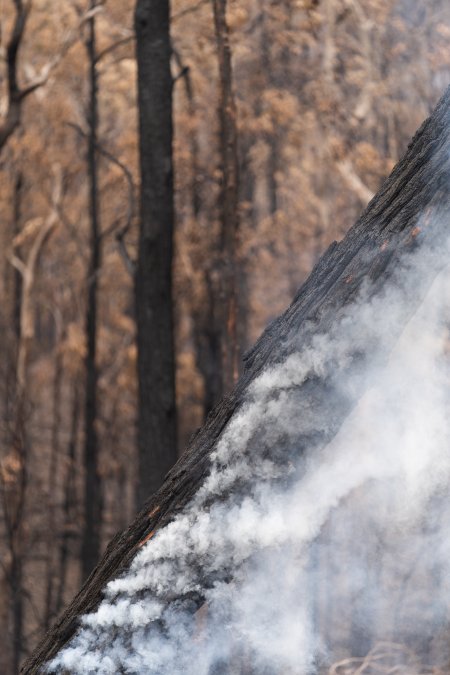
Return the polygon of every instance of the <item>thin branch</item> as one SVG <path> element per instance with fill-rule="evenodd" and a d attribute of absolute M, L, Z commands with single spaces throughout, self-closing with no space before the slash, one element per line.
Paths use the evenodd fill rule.
<path fill-rule="evenodd" d="M 32 309 L 32 293 L 35 277 L 37 263 L 43 247 L 58 221 L 58 205 L 61 201 L 62 191 L 62 172 L 58 166 L 52 193 L 52 207 L 50 213 L 37 233 L 25 261 L 20 259 L 13 251 L 10 257 L 11 264 L 21 273 L 22 279 L 21 322 L 21 333 L 18 346 L 17 367 L 17 381 L 19 394 L 25 390 L 26 370 L 29 348 L 34 332 L 34 319 Z"/>
<path fill-rule="evenodd" d="M 183 66 L 181 70 L 179 72 L 173 79 L 173 84 L 174 84 L 180 79 L 187 77 L 189 74 L 190 69 L 189 66 Z"/>
<path fill-rule="evenodd" d="M 172 23 L 177 20 L 191 13 L 194 13 L 204 5 L 208 4 L 209 0 L 200 0 L 197 3 L 173 15 L 172 14 L 171 21 Z"/>
<path fill-rule="evenodd" d="M 14 0 L 16 15 L 14 24 L 6 51 L 7 73 L 7 93 L 8 103 L 4 120 L 0 127 L 0 153 L 9 138 L 20 124 L 21 120 L 22 103 L 28 96 L 47 83 L 51 74 L 78 40 L 79 32 L 83 25 L 95 14 L 102 10 L 97 7 L 83 14 L 75 28 L 67 34 L 58 52 L 42 69 L 36 77 L 21 88 L 18 83 L 18 54 L 23 38 L 31 6 L 31 0 L 25 4 L 20 0 Z"/>
<path fill-rule="evenodd" d="M 132 174 L 128 167 L 102 146 L 97 143 L 97 148 L 100 154 L 101 154 L 113 164 L 117 166 L 122 172 L 128 185 L 128 205 L 126 221 L 120 230 L 116 234 L 116 238 L 120 235 L 122 239 L 131 227 L 136 210 L 135 187 Z M 104 236 L 110 232 L 108 232 L 101 236 Z"/>
<path fill-rule="evenodd" d="M 336 162 L 337 169 L 350 188 L 354 191 L 363 204 L 366 204 L 372 200 L 374 196 L 374 194 L 364 183 L 355 171 L 349 159 L 345 159 Z"/>
<path fill-rule="evenodd" d="M 21 91 L 21 98 L 24 98 L 47 82 L 53 70 L 57 67 L 73 46 L 78 42 L 79 36 L 79 32 L 84 25 L 93 17 L 103 10 L 98 6 L 89 10 L 83 14 L 75 28 L 67 33 L 58 53 L 42 68 L 41 73 Z"/>
<path fill-rule="evenodd" d="M 123 234 L 119 233 L 116 234 L 116 239 L 118 247 L 118 250 L 123 260 L 125 266 L 130 276 L 134 277 L 136 270 L 136 263 L 131 257 L 129 253 L 125 243 Z"/>
<path fill-rule="evenodd" d="M 134 33 L 131 34 L 116 41 L 109 45 L 97 54 L 95 60 L 96 65 L 106 56 L 114 51 L 118 48 L 129 43 L 134 41 L 135 37 Z"/>
<path fill-rule="evenodd" d="M 18 53 L 23 37 L 30 8 L 29 2 L 24 6 L 20 0 L 15 0 L 14 3 L 16 11 L 15 19 L 11 34 L 6 51 L 7 73 L 7 85 L 8 105 L 4 121 L 0 127 L 0 151 L 4 146 L 8 139 L 20 123 L 20 117 L 21 99 L 17 75 L 17 63 Z"/>
<path fill-rule="evenodd" d="M 192 87 L 190 66 L 184 65 L 180 52 L 177 50 L 172 42 L 171 48 L 173 56 L 179 69 L 178 73 L 175 77 L 173 81 L 175 82 L 180 79 L 184 77 L 185 83 L 186 94 L 189 104 L 192 104 L 193 98 L 193 94 Z"/>
<path fill-rule="evenodd" d="M 122 46 L 135 41 L 135 36 L 134 32 L 130 32 L 130 34 L 110 44 L 97 54 L 95 62 L 98 63 L 111 53 Z M 171 23 L 191 13 L 193 13 L 209 2 L 209 0 L 200 0 L 197 3 L 171 16 Z"/>
<path fill-rule="evenodd" d="M 124 239 L 125 236 L 131 228 L 136 211 L 135 186 L 132 174 L 128 167 L 98 142 L 96 144 L 97 151 L 113 164 L 117 166 L 122 172 L 127 183 L 128 189 L 128 206 L 125 224 L 117 231 L 115 236 L 118 246 L 119 251 L 124 261 L 127 270 L 133 277 L 135 272 L 135 264 L 128 252 Z M 71 122 L 65 123 L 84 138 L 87 139 L 87 134 L 78 124 Z M 109 236 L 116 228 L 118 221 L 114 221 L 112 226 L 102 233 L 102 237 Z"/>
<path fill-rule="evenodd" d="M 16 254 L 11 254 L 9 258 L 9 260 L 13 267 L 20 273 L 22 277 L 25 276 L 26 271 L 26 267 L 22 260 L 15 255 Z"/>
<path fill-rule="evenodd" d="M 63 208 L 62 203 L 56 206 L 57 210 L 58 216 L 63 225 L 67 228 L 72 239 L 74 241 L 81 259 L 86 259 L 86 252 L 79 235 L 79 230 L 75 225 L 68 217 Z"/>

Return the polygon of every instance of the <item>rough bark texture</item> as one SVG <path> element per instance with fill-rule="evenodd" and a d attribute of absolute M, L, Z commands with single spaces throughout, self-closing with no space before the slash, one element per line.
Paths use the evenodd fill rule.
<path fill-rule="evenodd" d="M 342 242 L 332 244 L 297 294 L 289 309 L 268 327 L 246 358 L 246 369 L 232 394 L 224 399 L 209 416 L 204 426 L 192 440 L 188 449 L 168 475 L 161 489 L 150 498 L 131 526 L 112 540 L 101 562 L 63 615 L 45 637 L 25 665 L 23 673 L 36 673 L 45 661 L 57 653 L 77 629 L 79 615 L 94 609 L 100 601 L 102 589 L 109 580 L 128 567 L 142 540 L 153 530 L 162 528 L 181 511 L 201 484 L 210 467 L 210 453 L 227 423 L 242 403 L 248 385 L 267 366 L 284 360 L 289 353 L 308 343 L 313 335 L 329 331 L 363 283 L 369 296 L 380 291 L 404 253 L 426 241 L 442 241 L 447 234 L 450 220 L 450 89 L 416 135 L 405 156 Z M 308 380 L 297 390 L 299 402 L 308 402 L 319 414 L 328 416 L 327 432 L 315 439 L 315 445 L 325 444 L 339 428 L 355 401 L 358 391 L 329 416 L 330 379 L 324 382 L 317 377 L 315 381 Z M 409 290 L 405 318 L 412 313 L 422 300 L 425 289 L 418 286 Z M 336 371 L 332 379 L 341 375 Z M 303 441 L 310 446 L 310 438 Z"/>
<path fill-rule="evenodd" d="M 213 318 L 215 331 L 220 349 L 220 360 L 215 366 L 220 372 L 220 388 L 214 404 L 225 394 L 230 392 L 237 378 L 237 353 L 236 304 L 237 298 L 236 241 L 239 222 L 238 209 L 238 167 L 236 106 L 234 98 L 231 52 L 227 19 L 227 0 L 213 0 L 213 9 L 216 43 L 219 71 L 219 114 L 220 124 L 221 190 L 219 203 L 220 223 L 219 257 L 210 277 L 214 288 Z"/>
<path fill-rule="evenodd" d="M 98 113 L 98 81 L 96 61 L 96 37 L 95 16 L 88 21 L 88 36 L 86 45 L 89 61 L 89 73 L 90 93 L 88 119 L 89 126 L 87 160 L 89 188 L 90 252 L 87 274 L 87 303 L 85 323 L 87 349 L 85 361 L 86 381 L 85 411 L 84 466 L 85 471 L 84 486 L 84 515 L 85 519 L 82 540 L 82 577 L 86 579 L 98 561 L 100 552 L 100 535 L 102 506 L 101 485 L 98 463 L 98 437 L 96 428 L 98 375 L 97 358 L 97 309 L 98 277 L 101 264 L 101 238 L 99 217 L 97 147 Z M 90 5 L 92 11 L 96 6 L 96 0 L 91 0 Z"/>
<path fill-rule="evenodd" d="M 167 472 L 177 459 L 174 348 L 172 305 L 173 195 L 172 154 L 172 78 L 170 69 L 169 0 L 138 0 L 135 15 L 138 73 L 138 88 L 140 119 L 141 215 L 138 261 L 136 275 L 136 298 L 139 390 L 138 435 L 139 468 L 138 505 L 142 505 L 148 494 L 159 488 Z"/>

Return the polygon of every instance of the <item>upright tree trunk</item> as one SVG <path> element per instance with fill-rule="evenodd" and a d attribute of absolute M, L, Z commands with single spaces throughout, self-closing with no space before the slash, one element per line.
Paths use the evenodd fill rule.
<path fill-rule="evenodd" d="M 219 89 L 220 145 L 222 178 L 220 202 L 220 212 L 221 226 L 219 246 L 219 257 L 217 274 L 218 290 L 215 316 L 217 324 L 217 333 L 220 337 L 222 390 L 219 397 L 230 392 L 237 377 L 237 356 L 236 300 L 237 296 L 236 243 L 239 219 L 238 214 L 238 170 L 236 108 L 233 91 L 231 53 L 226 15 L 226 0 L 213 0 L 214 23 L 219 67 Z"/>
<path fill-rule="evenodd" d="M 165 475 L 177 458 L 174 341 L 172 283 L 173 233 L 174 223 L 172 152 L 172 79 L 170 66 L 171 50 L 169 28 L 169 0 L 138 0 L 135 13 L 136 42 L 137 46 L 141 189 L 139 247 L 135 289 L 136 299 L 139 401 L 138 414 L 138 446 L 139 460 L 137 501 L 139 505 L 160 486 Z"/>
<path fill-rule="evenodd" d="M 222 369 L 221 334 L 217 319 L 218 308 L 216 288 L 213 283 L 210 269 L 204 269 L 204 295 L 193 310 L 193 335 L 196 354 L 196 365 L 202 377 L 204 386 L 203 391 L 203 415 L 205 420 L 220 398 L 223 392 Z"/>
<path fill-rule="evenodd" d="M 28 395 L 30 350 L 35 336 L 35 317 L 33 295 L 40 255 L 44 246 L 56 224 L 56 205 L 61 195 L 61 183 L 57 180 L 52 198 L 53 202 L 51 212 L 36 234 L 25 258 L 21 259 L 18 254 L 18 242 L 13 240 L 12 245 L 13 251 L 9 258 L 11 263 L 21 276 L 20 293 L 16 291 L 14 312 L 17 348 L 15 381 L 11 393 L 11 411 L 6 422 L 9 433 L 8 443 L 15 465 L 15 479 L 9 484 L 0 477 L 0 500 L 3 511 L 10 562 L 9 581 L 11 590 L 13 673 L 19 672 L 19 666 L 24 647 L 24 563 L 28 549 L 26 504 L 29 478 L 30 436 L 28 431 L 29 405 Z M 20 196 L 16 195 L 19 202 L 15 206 L 15 225 L 18 229 L 20 220 Z"/>
<path fill-rule="evenodd" d="M 60 443 L 59 435 L 62 424 L 60 403 L 61 399 L 63 380 L 63 360 L 61 351 L 57 346 L 56 350 L 53 381 L 52 417 L 50 461 L 48 480 L 47 524 L 50 535 L 54 536 L 57 519 L 57 506 L 59 493 L 56 488 L 59 473 Z M 47 631 L 55 612 L 55 585 L 56 581 L 55 568 L 55 553 L 53 547 L 48 546 L 47 554 L 46 587 L 45 610 L 43 622 L 45 630 Z M 57 334 L 57 344 L 61 343 L 62 335 Z"/>
<path fill-rule="evenodd" d="M 21 225 L 22 196 L 23 194 L 23 173 L 19 170 L 15 176 L 13 202 L 13 237 L 16 237 L 19 233 Z M 15 267 L 13 271 L 14 276 L 13 295 L 13 317 L 12 315 L 15 336 L 18 341 L 21 331 L 20 320 L 21 293 L 22 291 L 22 278 L 20 273 Z"/>
<path fill-rule="evenodd" d="M 273 219 L 278 209 L 278 188 L 276 178 L 276 173 L 278 169 L 278 158 L 279 154 L 277 125 L 275 123 L 272 130 L 266 133 L 266 140 L 269 151 L 266 168 L 267 176 L 267 184 L 269 215 Z M 264 0 L 260 2 L 261 22 L 261 34 L 260 38 L 261 60 L 262 69 L 265 76 L 266 85 L 269 89 L 273 89 L 276 85 L 273 68 L 270 46 L 270 35 L 267 29 L 267 18 Z"/>
<path fill-rule="evenodd" d="M 17 549 L 15 545 L 11 550 L 10 580 L 12 608 L 12 627 L 13 649 L 13 675 L 19 674 L 23 645 L 23 625 L 24 621 L 23 602 L 23 596 L 24 592 L 23 585 L 23 553 L 19 542 Z M 17 534 L 21 534 L 18 527 Z M 19 536 L 15 537 L 18 541 Z"/>
<path fill-rule="evenodd" d="M 251 295 L 251 260 L 254 254 L 253 247 L 250 247 L 244 256 L 240 257 L 239 266 L 237 273 L 237 285 L 238 289 L 237 300 L 237 338 L 239 362 L 243 364 L 245 352 L 251 345 L 250 339 Z M 246 138 L 241 141 L 240 146 L 241 155 L 240 172 L 240 200 L 245 206 L 240 215 L 241 223 L 245 220 L 245 228 L 251 237 L 254 236 L 258 222 L 258 217 L 255 205 L 255 193 L 257 181 L 251 163 L 251 155 L 250 151 L 254 142 L 254 135 L 247 131 Z"/>
<path fill-rule="evenodd" d="M 31 4 L 25 3 L 21 0 L 14 0 L 15 12 L 15 19 L 12 28 L 10 38 L 6 47 L 6 68 L 7 78 L 6 82 L 7 90 L 7 105 L 4 117 L 0 122 L 0 154 L 10 137 L 20 124 L 21 120 L 22 104 L 24 98 L 26 94 L 19 88 L 18 79 L 18 56 L 23 37 L 25 30 Z"/>
<path fill-rule="evenodd" d="M 236 112 L 232 86 L 231 54 L 226 17 L 226 1 L 213 2 L 215 32 L 219 67 L 220 168 L 222 176 L 218 209 L 220 222 L 219 238 L 212 246 L 206 258 L 203 271 L 204 293 L 193 312 L 193 334 L 196 356 L 196 364 L 204 382 L 203 410 L 205 419 L 225 393 L 230 392 L 238 374 L 236 236 L 238 228 L 238 170 Z M 200 201 L 197 158 L 198 148 L 195 132 L 192 132 L 191 141 L 192 175 L 192 214 L 197 220 L 200 210 Z M 185 78 L 189 109 L 193 111 L 191 83 L 188 72 Z"/>
<path fill-rule="evenodd" d="M 87 159 L 89 188 L 90 252 L 87 276 L 88 291 L 85 328 L 86 332 L 87 348 L 85 363 L 86 375 L 84 461 L 85 474 L 84 493 L 84 508 L 85 518 L 82 542 L 82 574 L 85 579 L 91 572 L 98 560 L 100 551 L 100 533 L 102 504 L 98 460 L 98 440 L 96 427 L 97 411 L 97 392 L 98 372 L 96 358 L 97 326 L 97 303 L 98 277 L 101 261 L 101 251 L 99 219 L 97 149 L 98 111 L 98 90 L 96 59 L 96 36 L 95 15 L 88 20 L 88 38 L 86 42 L 89 64 L 90 95 L 88 117 L 89 126 Z M 96 0 L 90 0 L 90 10 L 96 6 Z"/>
<path fill-rule="evenodd" d="M 26 431 L 25 406 L 25 398 L 24 389 L 20 387 L 20 382 L 17 382 L 14 405 L 14 417 L 12 424 L 10 441 L 18 468 L 14 483 L 10 488 L 2 482 L 2 503 L 7 535 L 8 551 L 10 558 L 8 574 L 10 587 L 12 650 L 12 675 L 19 673 L 24 646 L 24 576 L 23 572 L 26 547 L 25 505 L 26 501 L 28 484 L 28 469 L 29 449 Z"/>
<path fill-rule="evenodd" d="M 73 535 L 73 530 L 76 519 L 77 492 L 76 487 L 76 457 L 79 421 L 80 421 L 80 399 L 78 382 L 74 381 L 72 385 L 72 394 L 73 398 L 71 408 L 70 435 L 67 444 L 63 495 L 64 493 L 64 500 L 62 506 L 63 526 L 60 545 L 58 553 L 58 558 L 57 589 L 55 593 L 55 613 L 60 612 L 63 604 L 67 578 L 67 572 L 70 550 L 70 540 Z"/>

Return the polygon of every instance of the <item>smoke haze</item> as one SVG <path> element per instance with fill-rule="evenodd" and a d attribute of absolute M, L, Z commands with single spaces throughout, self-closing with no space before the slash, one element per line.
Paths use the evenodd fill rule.
<path fill-rule="evenodd" d="M 449 346 L 450 273 L 445 268 L 447 245 L 439 252 L 424 248 L 408 258 L 383 290 L 370 300 L 363 287 L 329 334 L 321 334 L 261 375 L 249 388 L 245 403 L 234 416 L 215 449 L 211 473 L 189 507 L 143 546 L 125 575 L 109 583 L 97 612 L 85 616 L 77 634 L 51 665 L 50 671 L 80 673 L 155 673 L 205 675 L 219 673 L 312 673 L 347 655 L 363 655 L 379 640 L 402 642 L 415 648 L 426 661 L 438 663 L 447 659 L 450 588 L 450 524 L 447 494 L 450 481 Z M 407 297 L 418 290 L 426 297 L 414 316 L 409 316 Z M 350 414 L 336 435 L 337 411 L 349 410 Z M 314 394 L 317 380 L 328 382 L 326 397 Z M 360 400 L 350 413 L 352 399 Z"/>

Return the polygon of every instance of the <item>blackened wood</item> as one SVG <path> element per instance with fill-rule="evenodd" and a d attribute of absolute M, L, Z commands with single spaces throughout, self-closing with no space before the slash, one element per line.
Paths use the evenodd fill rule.
<path fill-rule="evenodd" d="M 10 137 L 21 123 L 22 103 L 26 94 L 19 88 L 18 79 L 18 56 L 20 47 L 22 42 L 31 5 L 20 0 L 14 0 L 15 10 L 16 14 L 10 38 L 6 50 L 7 78 L 7 84 L 8 100 L 6 112 L 3 123 L 0 126 L 0 153 Z"/>
<path fill-rule="evenodd" d="M 98 402 L 97 398 L 98 380 L 97 351 L 98 315 L 98 280 L 101 263 L 101 242 L 99 204 L 97 149 L 98 121 L 98 78 L 96 60 L 96 17 L 92 16 L 88 22 L 88 34 L 86 43 L 89 65 L 89 84 L 88 129 L 87 168 L 89 187 L 89 210 L 90 242 L 89 259 L 87 273 L 87 301 L 85 321 L 86 344 L 85 371 L 86 384 L 85 393 L 84 444 L 83 452 L 84 470 L 84 526 L 82 536 L 82 578 L 87 578 L 99 560 L 100 552 L 100 537 L 102 514 L 102 506 L 101 483 L 99 471 L 99 449 L 97 427 Z M 90 0 L 89 9 L 94 10 L 98 0 Z"/>
<path fill-rule="evenodd" d="M 219 397 L 214 401 L 215 405 L 221 397 L 231 391 L 237 378 L 237 331 L 236 327 L 237 277 L 236 260 L 237 248 L 236 241 L 239 223 L 238 204 L 238 163 L 236 109 L 233 87 L 232 60 L 227 14 L 227 0 L 212 0 L 219 73 L 220 166 L 222 177 L 219 203 L 220 221 L 220 233 L 218 258 L 210 278 L 214 289 L 213 318 L 215 335 L 220 349 L 219 359 L 216 363 L 216 369 L 220 371 L 220 384 Z"/>
<path fill-rule="evenodd" d="M 202 483 L 210 467 L 210 454 L 225 427 L 242 403 L 248 386 L 267 366 L 282 361 L 300 346 L 308 344 L 314 334 L 328 332 L 338 321 L 344 308 L 351 302 L 364 281 L 368 298 L 381 290 L 405 252 L 432 239 L 443 242 L 449 233 L 450 213 L 450 90 L 448 90 L 432 115 L 420 128 L 403 158 L 342 242 L 332 244 L 299 291 L 287 311 L 270 325 L 247 356 L 245 371 L 232 394 L 224 399 L 212 412 L 203 427 L 192 440 L 187 450 L 167 476 L 162 488 L 151 497 L 130 527 L 112 540 L 101 562 L 66 611 L 38 646 L 25 665 L 23 673 L 36 673 L 45 661 L 55 655 L 75 632 L 81 614 L 94 610 L 101 600 L 101 593 L 106 583 L 128 567 L 142 540 L 153 530 L 163 527 L 182 510 Z M 329 416 L 330 382 L 305 381 L 297 395 L 316 409 L 318 414 Z M 316 440 L 316 444 L 325 443 L 339 428 L 355 401 L 349 399 L 338 409 L 333 409 L 333 418 L 322 438 Z M 405 311 L 410 315 L 423 299 L 424 288 L 419 286 L 409 289 Z M 429 224 L 422 228 L 422 219 Z"/>
<path fill-rule="evenodd" d="M 136 301 L 139 399 L 138 408 L 138 450 L 139 460 L 137 501 L 140 508 L 149 494 L 160 487 L 165 475 L 177 459 L 174 344 L 172 284 L 173 227 L 172 116 L 172 90 L 173 82 L 170 67 L 171 50 L 169 30 L 169 0 L 137 0 L 135 19 L 138 77 L 141 189 L 139 248 L 136 275 Z"/>

